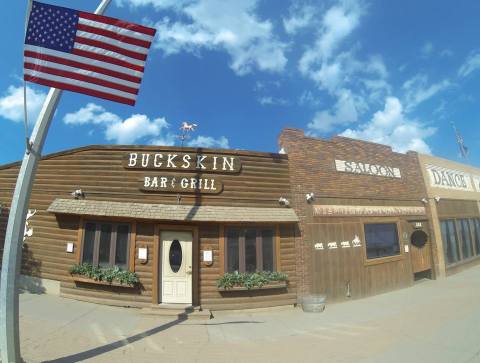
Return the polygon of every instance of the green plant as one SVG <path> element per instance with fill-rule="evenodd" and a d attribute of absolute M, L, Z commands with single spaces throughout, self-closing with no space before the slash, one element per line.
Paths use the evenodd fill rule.
<path fill-rule="evenodd" d="M 96 267 L 89 263 L 85 263 L 77 265 L 71 266 L 69 270 L 70 274 L 84 276 L 88 278 L 92 279 L 96 281 L 105 281 L 109 283 L 116 282 L 127 285 L 132 286 L 138 283 L 139 279 L 137 274 L 133 272 L 127 271 L 121 269 L 117 266 L 113 267 L 105 268 Z"/>
<path fill-rule="evenodd" d="M 217 287 L 227 289 L 237 286 L 242 286 L 251 289 L 255 287 L 261 287 L 266 284 L 273 282 L 287 281 L 288 277 L 287 273 L 277 272 L 266 272 L 244 273 L 235 272 L 231 273 L 225 273 L 217 282 Z"/>

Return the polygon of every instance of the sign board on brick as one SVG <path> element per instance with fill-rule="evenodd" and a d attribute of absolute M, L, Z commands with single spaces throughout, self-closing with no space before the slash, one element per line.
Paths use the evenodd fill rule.
<path fill-rule="evenodd" d="M 386 177 L 393 178 L 401 178 L 401 173 L 399 168 L 390 166 L 375 164 L 371 164 L 362 162 L 339 160 L 335 160 L 336 170 L 342 172 L 357 174 L 369 175 Z"/>
<path fill-rule="evenodd" d="M 430 181 L 430 185 L 433 187 L 440 188 L 463 191 L 474 191 L 474 189 L 471 180 L 470 174 L 460 171 L 452 169 L 443 168 L 435 165 L 428 164 L 425 166 L 428 173 Z"/>

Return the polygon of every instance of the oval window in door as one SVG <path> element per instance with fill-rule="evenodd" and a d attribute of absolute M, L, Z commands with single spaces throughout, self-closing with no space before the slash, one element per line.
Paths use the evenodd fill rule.
<path fill-rule="evenodd" d="M 171 244 L 169 252 L 169 261 L 171 269 L 174 273 L 178 272 L 181 266 L 182 262 L 182 250 L 180 242 L 178 240 L 174 240 Z"/>
<path fill-rule="evenodd" d="M 421 230 L 417 230 L 413 232 L 411 236 L 411 244 L 417 247 L 418 248 L 422 248 L 426 243 L 428 239 L 428 235 L 423 231 Z"/>

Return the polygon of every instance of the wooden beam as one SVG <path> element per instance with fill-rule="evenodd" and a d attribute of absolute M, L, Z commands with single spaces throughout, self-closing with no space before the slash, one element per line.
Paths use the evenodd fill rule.
<path fill-rule="evenodd" d="M 77 264 L 80 264 L 81 260 L 81 251 L 83 250 L 83 246 L 84 226 L 85 228 L 84 222 L 84 218 L 80 216 L 79 222 L 79 226 L 77 236 L 77 240 L 75 248 L 75 260 Z"/>
<path fill-rule="evenodd" d="M 129 271 L 134 272 L 135 270 L 135 265 L 136 245 L 136 235 L 137 223 L 136 221 L 132 223 L 131 228 L 130 238 L 129 265 Z"/>
<path fill-rule="evenodd" d="M 155 225 L 154 230 L 153 258 L 152 265 L 152 277 L 153 275 L 152 284 L 152 304 L 158 304 L 160 299 L 159 298 L 159 260 L 160 238 L 159 233 L 160 235 L 160 230 L 159 225 Z"/>
<path fill-rule="evenodd" d="M 221 277 L 225 272 L 225 227 L 222 223 L 219 226 L 219 241 L 218 239 L 219 247 L 218 245 L 219 253 L 219 273 Z"/>

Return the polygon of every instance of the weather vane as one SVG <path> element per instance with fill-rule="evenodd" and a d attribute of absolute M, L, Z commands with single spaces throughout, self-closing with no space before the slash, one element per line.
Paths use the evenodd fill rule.
<path fill-rule="evenodd" d="M 189 138 L 188 132 L 193 131 L 195 131 L 195 129 L 197 126 L 197 124 L 193 123 L 189 124 L 189 123 L 185 121 L 183 122 L 182 123 L 182 127 L 181 125 L 180 130 L 182 130 L 182 134 L 176 136 L 181 140 L 181 147 L 183 147 L 185 139 Z"/>

